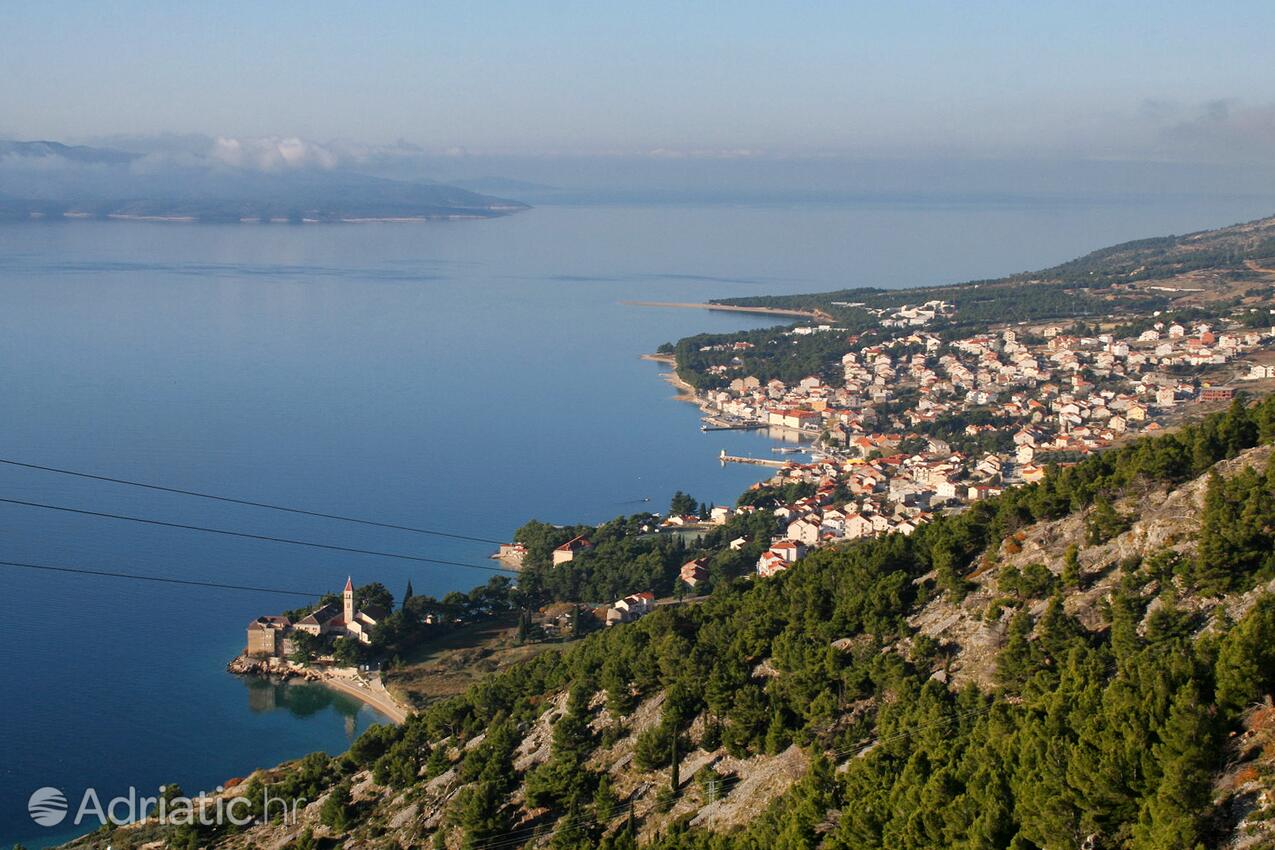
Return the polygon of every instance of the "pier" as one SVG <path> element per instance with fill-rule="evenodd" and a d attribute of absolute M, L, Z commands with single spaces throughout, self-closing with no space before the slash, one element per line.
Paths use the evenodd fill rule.
<path fill-rule="evenodd" d="M 705 432 L 737 430 L 753 430 L 766 427 L 764 423 L 758 422 L 748 422 L 741 420 L 728 419 L 711 416 L 707 416 L 702 419 L 701 431 Z"/>
<path fill-rule="evenodd" d="M 719 456 L 720 463 L 735 463 L 768 466 L 770 467 L 781 468 L 787 467 L 792 461 L 764 458 L 759 458 L 735 456 L 728 455 L 723 448 Z"/>

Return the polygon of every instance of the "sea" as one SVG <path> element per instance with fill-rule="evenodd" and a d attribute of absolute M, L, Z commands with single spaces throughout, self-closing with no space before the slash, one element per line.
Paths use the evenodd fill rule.
<path fill-rule="evenodd" d="M 0 458 L 495 540 L 507 540 L 525 521 L 593 522 L 645 510 L 664 511 L 676 489 L 721 505 L 767 474 L 765 468 L 719 464 L 717 453 L 768 456 L 774 444 L 764 433 L 699 431 L 699 416 L 641 355 L 686 335 L 763 326 L 776 320 L 748 315 L 635 306 L 630 301 L 700 302 L 713 298 L 866 286 L 901 287 L 984 278 L 1045 266 L 1124 240 L 1224 225 L 1275 213 L 1275 199 L 1259 197 L 970 199 L 913 197 L 816 204 L 613 204 L 545 206 L 495 220 L 402 224 L 230 226 L 86 221 L 0 225 Z M 409 562 L 0 503 L 0 765 L 0 845 L 47 846 L 84 832 L 70 821 L 42 828 L 27 813 L 36 789 L 58 788 L 74 810 L 88 788 L 103 800 L 177 782 L 188 794 L 316 750 L 339 753 L 380 715 L 317 685 L 280 685 L 234 677 L 223 668 L 242 647 L 247 622 L 305 601 L 282 594 L 152 583 L 15 566 L 25 564 L 170 577 L 316 594 L 340 589 L 346 578 L 441 596 L 488 581 L 491 545 L 285 514 L 0 464 L 0 498 L 452 561 L 473 567 Z"/>

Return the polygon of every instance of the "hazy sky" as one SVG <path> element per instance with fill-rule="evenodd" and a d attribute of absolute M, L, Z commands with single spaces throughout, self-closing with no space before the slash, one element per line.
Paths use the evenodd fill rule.
<path fill-rule="evenodd" d="M 746 2 L 397 2 L 43 2 L 5 3 L 0 22 L 0 137 L 78 139 L 171 132 L 235 137 L 280 136 L 386 144 L 404 140 L 435 152 L 455 147 L 477 152 L 728 156 L 833 154 L 859 156 L 1055 156 L 1243 162 L 1275 160 L 1275 2 L 1253 2 L 918 2 L 764 3 Z"/>

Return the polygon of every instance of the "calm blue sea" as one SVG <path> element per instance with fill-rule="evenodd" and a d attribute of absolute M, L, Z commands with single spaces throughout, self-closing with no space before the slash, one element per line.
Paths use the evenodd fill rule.
<path fill-rule="evenodd" d="M 761 474 L 756 468 L 719 466 L 716 453 L 767 453 L 770 444 L 757 433 L 699 433 L 697 410 L 674 400 L 656 365 L 638 358 L 668 339 L 764 324 L 748 316 L 624 306 L 627 299 L 698 301 L 719 296 L 809 291 L 858 285 L 903 286 L 991 276 L 1050 264 L 1119 240 L 1226 224 L 1275 211 L 1271 199 L 1210 199 L 1163 202 L 959 203 L 837 207 L 626 206 L 541 208 L 506 219 L 448 224 L 287 227 L 86 223 L 0 226 L 0 456 L 504 540 L 529 517 L 556 522 L 594 521 L 665 504 L 676 488 L 707 501 L 728 502 Z M 69 833 L 35 826 L 26 813 L 27 796 L 40 786 L 58 786 L 75 802 L 87 786 L 105 797 L 176 781 L 191 792 L 316 749 L 337 752 L 378 716 L 324 690 L 248 683 L 222 672 L 251 617 L 295 605 L 290 598 L 1 569 L 0 844 L 42 845 Z M 347 576 L 436 595 L 484 582 L 489 573 L 321 552 L 0 504 L 0 559 L 321 591 L 337 589 Z M 0 467 L 0 496 L 486 564 L 487 547 L 287 516 Z"/>

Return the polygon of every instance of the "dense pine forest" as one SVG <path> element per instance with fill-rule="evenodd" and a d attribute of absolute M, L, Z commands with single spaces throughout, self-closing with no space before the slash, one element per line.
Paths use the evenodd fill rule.
<path fill-rule="evenodd" d="M 816 552 L 773 580 L 722 579 L 703 603 L 670 606 L 485 679 L 462 696 L 436 703 L 398 727 L 374 727 L 337 760 L 320 754 L 247 780 L 246 791 L 324 801 L 311 825 L 293 835 L 287 846 L 623 848 L 981 848 L 1131 848 L 1135 850 L 1233 846 L 1237 822 L 1259 830 L 1263 811 L 1257 792 L 1225 794 L 1218 777 L 1241 766 L 1240 783 L 1270 789 L 1275 743 L 1240 746 L 1275 721 L 1268 706 L 1275 683 L 1275 597 L 1262 592 L 1275 576 L 1275 460 L 1244 465 L 1224 479 L 1215 465 L 1275 440 L 1275 398 L 1250 406 L 1241 402 L 1190 427 L 1100 454 L 915 531 Z M 1061 518 L 1084 517 L 1085 546 L 1121 535 L 1136 518 L 1124 506 L 1150 488 L 1172 488 L 1206 480 L 1198 542 L 1081 568 L 1073 544 L 1059 564 L 1000 569 L 997 553 L 1027 527 Z M 961 649 L 923 635 L 909 620 L 925 606 L 953 606 L 990 574 L 1000 594 L 979 616 L 1006 624 L 992 682 L 955 684 L 948 674 Z M 789 753 L 802 765 L 800 778 L 755 816 L 725 829 L 691 825 L 698 810 L 730 795 L 743 780 L 704 754 L 746 761 Z M 254 834 L 213 833 L 186 826 L 170 838 L 176 846 L 249 846 Z M 1067 600 L 1103 576 L 1113 581 L 1095 616 L 1069 614 Z M 147 830 L 115 830 L 113 847 L 136 846 Z M 538 728 L 546 735 L 539 758 L 527 757 Z M 617 746 L 629 752 L 622 770 L 610 761 Z"/>

